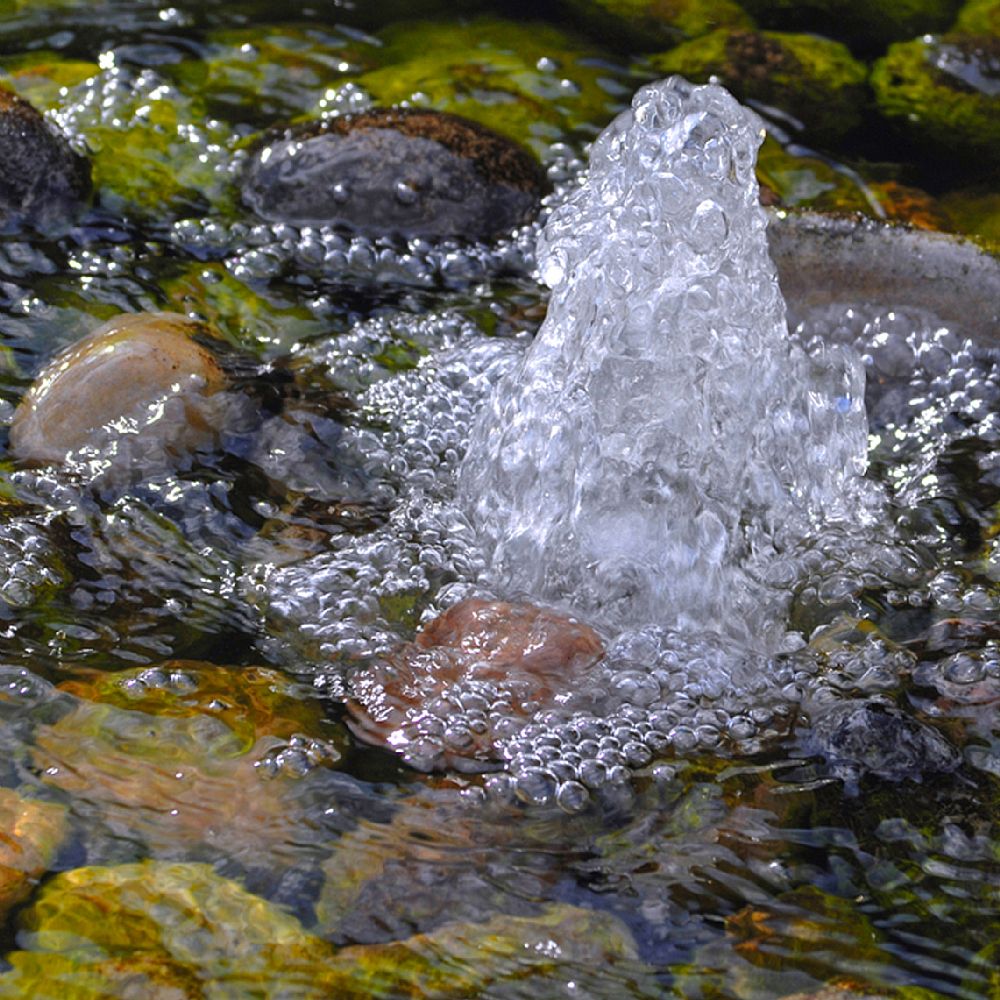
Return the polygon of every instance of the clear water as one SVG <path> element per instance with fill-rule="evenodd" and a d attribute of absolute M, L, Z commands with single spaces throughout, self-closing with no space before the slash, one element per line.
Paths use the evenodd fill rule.
<path fill-rule="evenodd" d="M 500 962 L 494 920 L 534 955 L 562 949 L 551 966 L 522 981 L 512 978 L 464 990 L 489 995 L 781 997 L 849 980 L 855 990 L 924 996 L 991 996 L 998 907 L 999 656 L 995 506 L 1000 502 L 1000 359 L 959 326 L 894 301 L 790 308 L 783 368 L 753 382 L 752 422 L 728 411 L 731 478 L 711 470 L 693 485 L 732 495 L 771 490 L 782 516 L 767 518 L 748 500 L 742 528 L 722 503 L 716 604 L 650 611 L 655 588 L 609 606 L 570 585 L 580 561 L 568 558 L 558 581 L 520 578 L 527 564 L 498 558 L 459 488 L 459 470 L 484 466 L 493 446 L 475 428 L 497 391 L 533 364 L 530 344 L 551 344 L 563 304 L 595 291 L 537 266 L 534 249 L 543 225 L 568 226 L 581 202 L 586 142 L 620 109 L 636 83 L 620 57 L 598 57 L 606 84 L 606 117 L 552 130 L 537 142 L 555 187 L 540 221 L 496 248 L 362 240 L 336 232 L 261 224 L 239 212 L 225 194 L 238 170 L 241 139 L 277 116 L 365 101 L 340 65 L 376 65 L 382 48 L 370 39 L 397 16 L 383 9 L 344 10 L 339 28 L 320 11 L 301 11 L 301 25 L 275 25 L 272 6 L 135 2 L 22 10 L 0 24 L 10 64 L 42 46 L 69 60 L 91 60 L 81 79 L 36 83 L 36 99 L 91 149 L 142 131 L 147 106 L 180 181 L 175 188 L 155 172 L 163 152 L 147 141 L 143 155 L 162 197 L 151 212 L 140 191 L 92 211 L 73 231 L 53 240 L 11 234 L 0 242 L 5 366 L 0 387 L 5 422 L 33 376 L 62 347 L 117 310 L 172 308 L 213 320 L 234 346 L 226 434 L 178 469 L 152 447 L 87 457 L 73 468 L 19 469 L 8 465 L 0 526 L 0 786 L 66 810 L 59 848 L 45 855 L 27 895 L 6 917 L 0 992 L 24 995 L 25 955 L 40 955 L 49 989 L 68 993 L 94 973 L 94 952 L 53 955 L 31 928 L 33 906 L 62 876 L 107 865 L 125 877 L 134 864 L 206 864 L 330 949 L 260 972 L 235 941 L 255 940 L 254 909 L 242 896 L 229 911 L 200 896 L 203 918 L 218 931 L 201 954 L 137 941 L 137 926 L 191 927 L 161 874 L 129 909 L 95 889 L 108 908 L 86 935 L 122 930 L 125 966 L 139 952 L 167 969 L 199 969 L 201 986 L 238 995 L 337 995 L 321 975 L 376 956 L 375 948 L 416 936 L 451 969 L 480 970 Z M 462 745 L 463 727 L 506 724 L 503 702 L 484 705 L 459 688 L 414 718 L 409 743 L 398 754 L 358 743 L 343 724 L 345 698 L 382 654 L 411 636 L 421 621 L 470 594 L 508 596 L 520 589 L 580 608 L 600 625 L 609 651 L 591 681 L 536 717 L 513 718 L 494 773 L 431 770 Z M 895 707 L 917 728 L 900 730 L 926 753 L 901 777 L 885 773 L 884 747 L 830 752 L 845 707 L 860 698 Z M 223 86 L 186 73 L 254 39 L 295 38 L 295 68 L 247 89 L 232 75 Z M 705 275 L 710 307 L 753 257 L 766 273 L 752 199 L 732 188 L 721 209 L 745 251 Z M 764 416 L 793 371 L 787 417 L 825 439 L 840 457 L 826 464 L 808 453 L 813 437 L 786 435 L 794 477 L 775 464 Z M 720 325 L 735 364 L 752 365 L 762 347 L 739 336 L 741 321 Z M 770 273 L 753 303 L 771 335 L 783 330 Z M 579 70 L 571 65 L 536 68 L 553 103 Z M 646 528 L 605 531 L 631 558 Z M 559 906 L 578 915 L 558 934 L 536 922 Z M 928 728 L 959 753 L 935 770 Z M 622 337 L 609 291 L 607 339 Z M 393 995 L 391 981 L 367 981 L 367 995 Z M 288 957 L 289 925 L 268 925 Z M 734 132 L 752 147 L 755 127 L 745 121 Z M 539 264 L 567 246 L 549 238 Z M 855 357 L 865 371 L 866 427 Z M 695 595 L 705 581 L 689 575 L 681 589 Z M 789 482 L 802 482 L 801 503 L 790 503 Z M 757 623 L 735 593 L 752 595 Z"/>

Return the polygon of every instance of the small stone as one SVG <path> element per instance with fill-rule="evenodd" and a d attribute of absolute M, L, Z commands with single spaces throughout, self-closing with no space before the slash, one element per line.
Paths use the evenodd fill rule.
<path fill-rule="evenodd" d="M 603 644 L 592 628 L 556 611 L 531 605 L 470 599 L 459 603 L 431 622 L 409 643 L 353 679 L 349 707 L 352 731 L 365 741 L 386 745 L 403 754 L 414 766 L 433 767 L 442 764 L 464 770 L 477 769 L 475 762 L 496 760 L 500 736 L 508 732 L 507 719 L 523 720 L 541 707 L 552 704 L 561 692 L 571 692 L 582 676 L 603 656 Z M 486 729 L 467 731 L 467 740 L 461 748 L 441 744 L 429 758 L 421 751 L 419 762 L 408 751 L 433 735 L 427 730 L 428 708 L 435 699 L 447 696 L 457 705 L 469 690 L 504 702 L 509 708 Z"/>
<path fill-rule="evenodd" d="M 532 156 L 512 141 L 472 121 L 441 112 L 413 109 L 375 109 L 365 112 L 291 127 L 257 148 L 243 177 L 243 202 L 263 219 L 307 225 L 341 225 L 366 235 L 489 240 L 533 218 L 546 185 L 541 168 Z"/>
<path fill-rule="evenodd" d="M 192 338 L 202 327 L 177 313 L 136 313 L 116 317 L 55 357 L 36 378 L 15 412 L 10 432 L 11 450 L 19 460 L 33 462 L 60 462 L 77 449 L 99 442 L 101 429 L 119 419 L 155 424 L 155 434 L 178 451 L 190 451 L 213 440 L 216 432 L 197 412 L 197 402 L 223 389 L 227 381 L 216 358 Z M 149 420 L 148 408 L 170 396 L 185 399 L 186 421 Z"/>
<path fill-rule="evenodd" d="M 90 163 L 71 149 L 64 137 L 55 132 L 32 105 L 5 87 L 0 86 L 0 226 L 7 229 L 25 225 L 44 231 L 57 229 L 72 219 L 91 192 Z"/>

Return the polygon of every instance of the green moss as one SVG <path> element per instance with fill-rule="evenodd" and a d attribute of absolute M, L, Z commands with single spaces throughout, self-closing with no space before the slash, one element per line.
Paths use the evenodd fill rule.
<path fill-rule="evenodd" d="M 868 52 L 876 52 L 887 43 L 948 28 L 962 0 L 744 0 L 744 5 L 762 26 L 796 30 L 813 31 L 846 41 Z"/>
<path fill-rule="evenodd" d="M 994 252 L 1000 252 L 1000 193 L 980 189 L 950 192 L 941 199 L 942 206 L 956 230 L 971 237 L 986 248 Z"/>
<path fill-rule="evenodd" d="M 258 289 L 242 282 L 222 264 L 196 262 L 174 276 L 165 278 L 160 283 L 168 307 L 210 325 L 236 346 L 262 349 L 266 351 L 286 351 L 295 343 L 326 331 L 329 325 L 315 318 L 308 308 L 282 295 L 279 290 L 265 286 Z"/>
<path fill-rule="evenodd" d="M 101 202 L 113 211 L 160 220 L 172 213 L 185 214 L 204 207 L 207 202 L 223 203 L 229 184 L 226 168 L 234 141 L 231 129 L 209 119 L 203 102 L 187 95 L 152 75 L 128 85 L 119 82 L 113 71 L 39 52 L 7 62 L 11 85 L 41 110 L 58 110 L 66 131 L 78 137 L 85 147 L 92 165 L 94 188 Z"/>
<path fill-rule="evenodd" d="M 565 0 L 567 6 L 595 36 L 638 50 L 646 50 L 679 43 L 721 28 L 751 28 L 754 22 L 734 0 Z"/>
<path fill-rule="evenodd" d="M 973 87 L 966 81 L 974 79 L 975 65 L 994 61 L 1000 54 L 1000 40 L 979 39 L 968 36 L 946 36 L 940 39 L 919 39 L 891 46 L 886 55 L 875 64 L 871 78 L 879 111 L 917 144 L 934 152 L 950 163 L 957 160 L 978 168 L 984 156 L 992 166 L 1000 155 L 1000 95 Z"/>
<path fill-rule="evenodd" d="M 826 161 L 812 156 L 796 156 L 789 153 L 770 135 L 762 146 L 758 157 L 757 170 L 758 180 L 776 195 L 784 207 L 836 212 L 873 214 L 872 204 L 857 180 L 850 174 L 837 171 Z"/>
<path fill-rule="evenodd" d="M 326 90 L 347 75 L 377 64 L 377 48 L 349 36 L 315 26 L 275 25 L 263 34 L 258 27 L 233 29 L 211 33 L 206 38 L 206 52 L 203 57 L 183 61 L 169 71 L 187 92 L 196 94 L 211 105 L 234 109 L 245 119 L 270 125 L 274 119 L 302 113 L 321 99 Z"/>
<path fill-rule="evenodd" d="M 482 123 L 541 152 L 552 141 L 563 141 L 576 131 L 594 136 L 622 106 L 632 91 L 623 71 L 618 71 L 596 51 L 577 42 L 550 25 L 483 19 L 465 23 L 420 22 L 393 26 L 382 32 L 381 67 L 353 79 L 380 105 L 407 103 L 453 112 Z"/>
<path fill-rule="evenodd" d="M 571 974 L 584 981 L 628 973 L 634 978 L 645 974 L 628 931 L 613 917 L 570 906 L 554 905 L 535 918 L 495 917 L 482 924 L 449 923 L 434 933 L 384 945 L 351 947 L 338 951 L 304 930 L 294 918 L 202 864 L 141 863 L 114 867 L 87 867 L 56 876 L 21 917 L 18 941 L 22 950 L 8 956 L 12 971 L 0 976 L 0 996 L 87 997 L 125 994 L 108 992 L 131 972 L 143 996 L 281 996 L 367 998 L 376 995 L 446 997 L 479 995 L 486 986 L 506 980 L 536 980 L 543 991 Z M 53 978 L 62 988 L 54 993 Z"/>
<path fill-rule="evenodd" d="M 961 9 L 952 29 L 954 32 L 975 35 L 987 35 L 1000 36 L 1000 0 L 970 0 Z"/>
<path fill-rule="evenodd" d="M 753 100 L 777 107 L 804 123 L 807 135 L 822 141 L 836 140 L 857 125 L 864 107 L 866 68 L 852 57 L 845 45 L 810 35 L 720 30 L 650 58 L 651 65 L 660 74 L 677 73 L 695 82 L 705 83 L 714 75 L 741 100 Z"/>

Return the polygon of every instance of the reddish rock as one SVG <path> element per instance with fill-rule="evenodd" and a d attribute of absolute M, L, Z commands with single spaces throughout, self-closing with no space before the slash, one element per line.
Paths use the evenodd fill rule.
<path fill-rule="evenodd" d="M 353 679 L 349 705 L 351 731 L 368 742 L 384 745 L 402 754 L 414 766 L 426 769 L 443 765 L 462 770 L 481 769 L 481 763 L 497 759 L 497 741 L 540 708 L 564 704 L 603 653 L 602 640 L 592 628 L 557 611 L 532 605 L 471 599 L 458 604 L 428 624 L 415 639 Z"/>

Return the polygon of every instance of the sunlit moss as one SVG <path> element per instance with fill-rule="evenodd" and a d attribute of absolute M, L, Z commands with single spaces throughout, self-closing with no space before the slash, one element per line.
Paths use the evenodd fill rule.
<path fill-rule="evenodd" d="M 551 25 L 485 19 L 468 22 L 426 22 L 395 25 L 379 33 L 384 46 L 380 54 L 381 66 L 354 78 L 378 104 L 411 103 L 460 114 L 541 151 L 552 141 L 568 139 L 578 129 L 591 136 L 606 124 L 631 93 L 621 71 L 601 57 L 601 53 L 576 42 Z"/>

